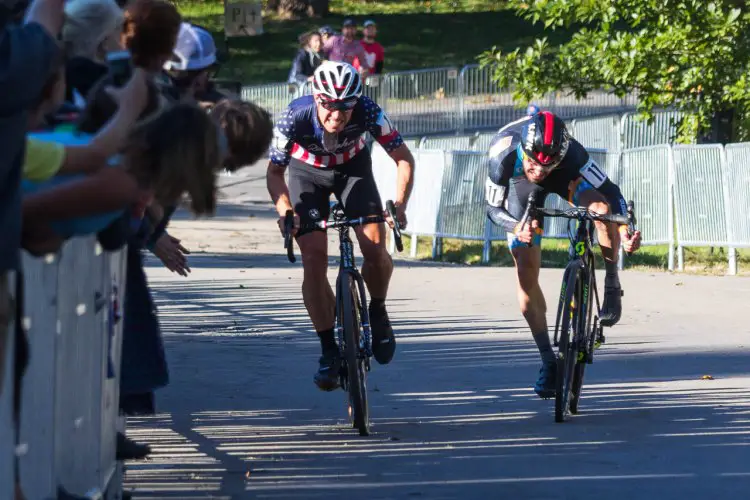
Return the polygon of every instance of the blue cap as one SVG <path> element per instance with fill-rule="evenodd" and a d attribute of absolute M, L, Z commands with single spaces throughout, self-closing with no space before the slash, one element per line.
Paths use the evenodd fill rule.
<path fill-rule="evenodd" d="M 211 34 L 206 30 L 188 23 L 182 22 L 171 60 L 165 62 L 164 69 L 182 71 L 207 69 L 217 62 L 217 52 L 215 43 Z"/>

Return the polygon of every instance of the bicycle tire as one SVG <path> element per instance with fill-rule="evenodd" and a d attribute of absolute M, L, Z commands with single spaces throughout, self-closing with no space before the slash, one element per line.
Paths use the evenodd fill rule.
<path fill-rule="evenodd" d="M 579 318 L 579 328 L 583 328 L 584 335 L 579 337 L 583 339 L 583 346 L 579 346 L 578 353 L 576 356 L 577 361 L 574 371 L 572 385 L 572 391 L 570 403 L 570 410 L 571 414 L 577 414 L 578 410 L 585 372 L 585 368 L 588 363 L 588 350 L 593 348 L 593 338 L 596 333 L 594 328 L 592 328 L 593 312 L 593 302 L 590 295 L 594 292 L 593 281 L 594 265 L 590 263 L 584 280 L 588 286 L 589 292 L 583 295 L 586 302 L 583 306 L 585 310 L 585 314 Z"/>
<path fill-rule="evenodd" d="M 575 325 L 578 318 L 577 313 L 571 303 L 578 298 L 579 285 L 582 271 L 582 262 L 578 259 L 569 264 L 569 270 L 566 269 L 567 280 L 564 292 L 560 298 L 561 302 L 558 308 L 559 313 L 557 318 L 555 335 L 558 339 L 559 344 L 556 369 L 555 412 L 555 421 L 559 423 L 564 422 L 566 417 L 570 410 L 570 399 L 575 368 L 577 360 L 577 353 L 576 338 L 570 338 L 571 325 Z"/>
<path fill-rule="evenodd" d="M 369 415 L 366 385 L 366 371 L 365 362 L 360 350 L 361 326 L 357 284 L 354 277 L 351 273 L 347 273 L 340 288 L 341 296 L 341 306 L 343 335 L 345 347 L 344 351 L 347 368 L 348 390 L 350 409 L 350 415 L 353 427 L 358 429 L 360 436 L 369 436 Z"/>

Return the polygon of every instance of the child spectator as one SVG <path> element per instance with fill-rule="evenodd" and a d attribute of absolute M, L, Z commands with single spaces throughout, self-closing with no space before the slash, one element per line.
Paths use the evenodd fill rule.
<path fill-rule="evenodd" d="M 312 79 L 315 70 L 323 61 L 320 51 L 322 47 L 322 39 L 320 34 L 315 31 L 302 34 L 300 37 L 300 48 L 295 58 L 289 75 L 288 82 L 303 85 Z"/>

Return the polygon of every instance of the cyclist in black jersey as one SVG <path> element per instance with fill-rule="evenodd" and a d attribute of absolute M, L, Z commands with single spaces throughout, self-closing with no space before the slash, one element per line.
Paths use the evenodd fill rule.
<path fill-rule="evenodd" d="M 530 193 L 536 190 L 536 204 L 541 208 L 548 193 L 555 193 L 575 206 L 585 206 L 600 213 L 625 214 L 627 207 L 618 186 L 612 182 L 593 160 L 583 146 L 570 136 L 562 119 L 549 112 L 542 110 L 510 124 L 501 129 L 491 143 L 489 151 L 489 174 L 486 183 L 486 197 L 489 218 L 508 232 L 508 243 L 517 268 L 518 294 L 521 310 L 531 330 L 542 357 L 542 368 L 534 390 L 541 398 L 553 397 L 555 392 L 556 360 L 550 342 L 545 315 L 546 305 L 538 280 L 541 263 L 542 218 L 520 225 Z M 626 227 L 596 222 L 597 234 L 606 269 L 604 301 L 600 320 L 603 326 L 612 326 L 619 321 L 621 314 L 621 289 L 617 268 L 618 249 L 621 243 L 628 253 L 639 249 L 641 237 L 639 232 L 629 235 Z"/>
<path fill-rule="evenodd" d="M 341 203 L 347 218 L 384 214 L 380 196 L 373 176 L 370 152 L 366 145 L 364 136 L 368 131 L 395 161 L 398 169 L 398 179 L 395 196 L 396 215 L 402 227 L 406 224 L 405 212 L 413 181 L 414 159 L 398 132 L 378 105 L 362 94 L 361 77 L 354 67 L 345 63 L 327 61 L 316 69 L 313 79 L 313 94 L 294 99 L 276 122 L 267 175 L 268 190 L 280 216 L 279 224 L 282 229 L 285 212 L 293 208 L 295 215 L 295 227 L 329 217 L 329 198 L 333 193 Z M 327 278 L 327 237 L 323 231 L 296 231 L 295 236 L 301 252 L 304 271 L 302 291 L 305 304 L 321 342 L 322 354 L 314 381 L 323 390 L 329 391 L 338 388 L 339 354 L 334 335 L 334 317 L 335 297 Z M 354 228 L 364 260 L 361 270 L 371 297 L 369 306 L 374 358 L 381 364 L 388 364 L 394 355 L 396 343 L 385 306 L 385 299 L 393 267 L 392 261 L 385 247 L 385 227 L 381 224 L 368 224 Z M 285 182 L 284 173 L 289 166 L 289 185 Z"/>

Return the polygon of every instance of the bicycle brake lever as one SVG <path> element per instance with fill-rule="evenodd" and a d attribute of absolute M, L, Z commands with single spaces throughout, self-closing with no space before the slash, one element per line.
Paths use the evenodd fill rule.
<path fill-rule="evenodd" d="M 389 215 L 393 222 L 393 232 L 395 245 L 399 253 L 403 251 L 403 245 L 400 225 L 396 216 L 396 210 L 394 202 L 391 200 L 386 201 L 386 209 Z"/>
<path fill-rule="evenodd" d="M 536 210 L 535 202 L 536 204 L 536 192 L 532 190 L 528 197 L 527 204 L 525 209 L 524 214 L 520 222 L 520 228 L 522 229 L 527 222 L 529 218 L 531 213 Z M 533 235 L 532 237 L 532 241 L 526 244 L 529 248 L 533 246 Z"/>

